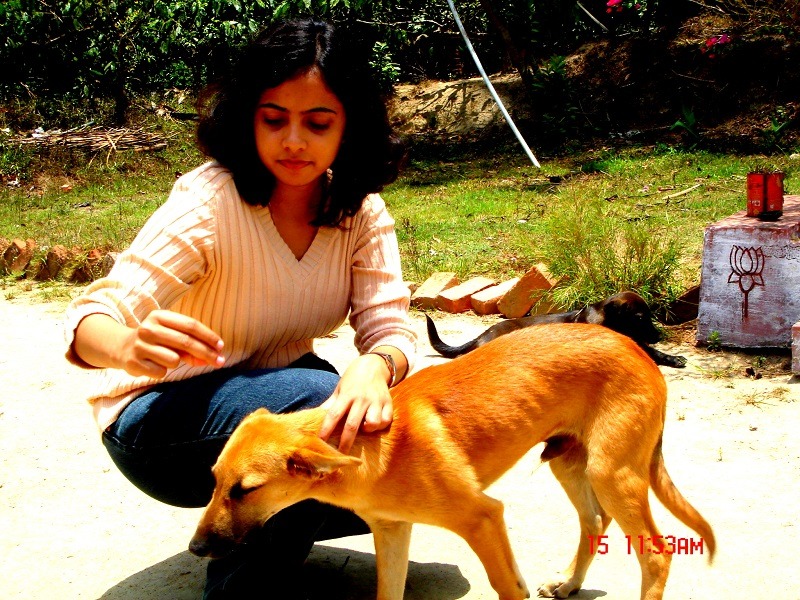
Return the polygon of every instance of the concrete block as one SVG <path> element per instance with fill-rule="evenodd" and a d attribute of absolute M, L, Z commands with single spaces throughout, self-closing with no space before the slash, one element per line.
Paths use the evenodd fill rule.
<path fill-rule="evenodd" d="M 458 284 L 458 279 L 455 273 L 449 272 L 438 272 L 431 275 L 413 294 L 411 298 L 411 302 L 412 306 L 422 309 L 432 309 L 436 308 L 436 299 L 441 292 Z"/>
<path fill-rule="evenodd" d="M 515 278 L 487 288 L 476 293 L 471 296 L 471 305 L 472 309 L 476 314 L 483 315 L 497 314 L 500 312 L 498 308 L 498 302 L 519 280 L 519 278 Z"/>
<path fill-rule="evenodd" d="M 792 373 L 800 376 L 800 322 L 793 324 L 791 333 L 792 335 Z"/>
<path fill-rule="evenodd" d="M 792 341 L 792 326 L 800 320 L 800 196 L 785 196 L 783 216 L 773 223 L 746 216 L 746 211 L 739 212 L 707 227 L 704 236 L 697 335 L 698 342 L 705 343 L 715 331 L 722 346 L 747 348 L 756 347 L 788 347 Z"/>
<path fill-rule="evenodd" d="M 498 308 L 502 314 L 508 318 L 518 318 L 526 315 L 543 294 L 553 288 L 557 282 L 545 265 L 540 263 L 532 268 L 522 276 L 515 286 L 498 302 Z"/>
<path fill-rule="evenodd" d="M 455 313 L 465 312 L 471 309 L 471 296 L 477 292 L 496 284 L 494 280 L 484 277 L 476 277 L 455 286 L 442 291 L 436 299 L 436 307 L 441 310 L 446 312 Z"/>

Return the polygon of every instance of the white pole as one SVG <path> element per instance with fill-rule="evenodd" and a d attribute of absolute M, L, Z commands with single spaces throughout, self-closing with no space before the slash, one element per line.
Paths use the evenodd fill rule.
<path fill-rule="evenodd" d="M 447 0 L 458 28 L 473 59 L 477 68 L 483 79 L 489 91 L 499 108 L 502 114 L 526 152 L 529 158 L 538 169 L 542 167 L 534 155 L 510 116 L 489 79 L 468 37 L 452 0 Z"/>

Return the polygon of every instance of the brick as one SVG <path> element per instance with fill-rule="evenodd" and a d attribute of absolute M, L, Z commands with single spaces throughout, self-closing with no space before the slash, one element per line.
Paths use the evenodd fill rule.
<path fill-rule="evenodd" d="M 62 245 L 57 244 L 50 248 L 42 260 L 31 262 L 28 267 L 28 275 L 38 281 L 52 280 L 56 278 L 61 270 L 70 258 L 72 256 L 67 248 Z"/>
<path fill-rule="evenodd" d="M 501 313 L 508 318 L 518 318 L 526 315 L 537 301 L 548 291 L 552 289 L 557 282 L 544 264 L 540 263 L 529 270 L 498 303 L 498 308 Z"/>
<path fill-rule="evenodd" d="M 411 302 L 412 306 L 422 309 L 432 309 L 436 308 L 436 299 L 441 292 L 458 284 L 458 279 L 455 273 L 449 272 L 438 272 L 431 275 L 413 294 L 411 298 Z"/>
<path fill-rule="evenodd" d="M 700 293 L 700 286 L 696 285 L 687 290 L 667 307 L 654 311 L 654 316 L 662 323 L 669 325 L 675 325 L 685 323 L 698 317 Z"/>
<path fill-rule="evenodd" d="M 16 273 L 25 271 L 33 256 L 36 245 L 35 241 L 31 239 L 24 241 L 15 238 L 5 250 L 0 261 L 0 270 L 5 273 Z"/>
<path fill-rule="evenodd" d="M 476 293 L 471 296 L 471 305 L 472 309 L 476 314 L 483 315 L 497 314 L 500 312 L 497 305 L 499 300 L 519 281 L 519 278 L 515 278 L 487 288 Z"/>
<path fill-rule="evenodd" d="M 796 375 L 800 375 L 800 322 L 793 324 L 791 333 L 792 335 L 792 372 Z"/>
<path fill-rule="evenodd" d="M 72 283 L 88 283 L 100 278 L 102 269 L 103 254 L 101 250 L 97 249 L 92 249 L 84 257 L 80 257 L 77 267 L 69 276 L 68 281 Z"/>
<path fill-rule="evenodd" d="M 485 277 L 476 277 L 443 291 L 436 299 L 436 307 L 443 311 L 451 313 L 458 313 L 465 312 L 471 309 L 471 295 L 497 283 L 493 280 Z"/>

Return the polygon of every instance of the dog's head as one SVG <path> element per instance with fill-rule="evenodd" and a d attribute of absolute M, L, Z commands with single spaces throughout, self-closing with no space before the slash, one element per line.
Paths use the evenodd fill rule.
<path fill-rule="evenodd" d="M 190 551 L 199 556 L 221 557 L 228 553 L 250 533 L 258 530 L 271 517 L 284 508 L 313 496 L 313 488 L 342 468 L 361 464 L 360 459 L 342 454 L 319 438 L 315 432 L 298 427 L 295 420 L 261 409 L 244 419 L 227 442 L 213 469 L 216 482 L 212 498 L 201 519 L 189 547 Z"/>
<path fill-rule="evenodd" d="M 625 335 L 642 344 L 650 344 L 658 342 L 661 338 L 661 332 L 654 326 L 652 312 L 643 298 L 634 292 L 626 291 L 610 297 L 601 303 L 604 316 L 602 324 L 607 327 Z"/>

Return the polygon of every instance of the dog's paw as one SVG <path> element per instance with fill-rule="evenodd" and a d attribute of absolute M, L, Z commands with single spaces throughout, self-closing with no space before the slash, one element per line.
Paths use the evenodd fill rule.
<path fill-rule="evenodd" d="M 685 357 L 676 355 L 677 356 L 673 356 L 673 364 L 672 366 L 676 368 L 683 368 L 685 367 L 687 363 L 687 359 Z"/>
<path fill-rule="evenodd" d="M 576 584 L 571 581 L 556 580 L 556 581 L 547 583 L 540 586 L 538 590 L 539 597 L 564 599 L 569 597 L 573 593 L 580 589 L 580 584 Z"/>

